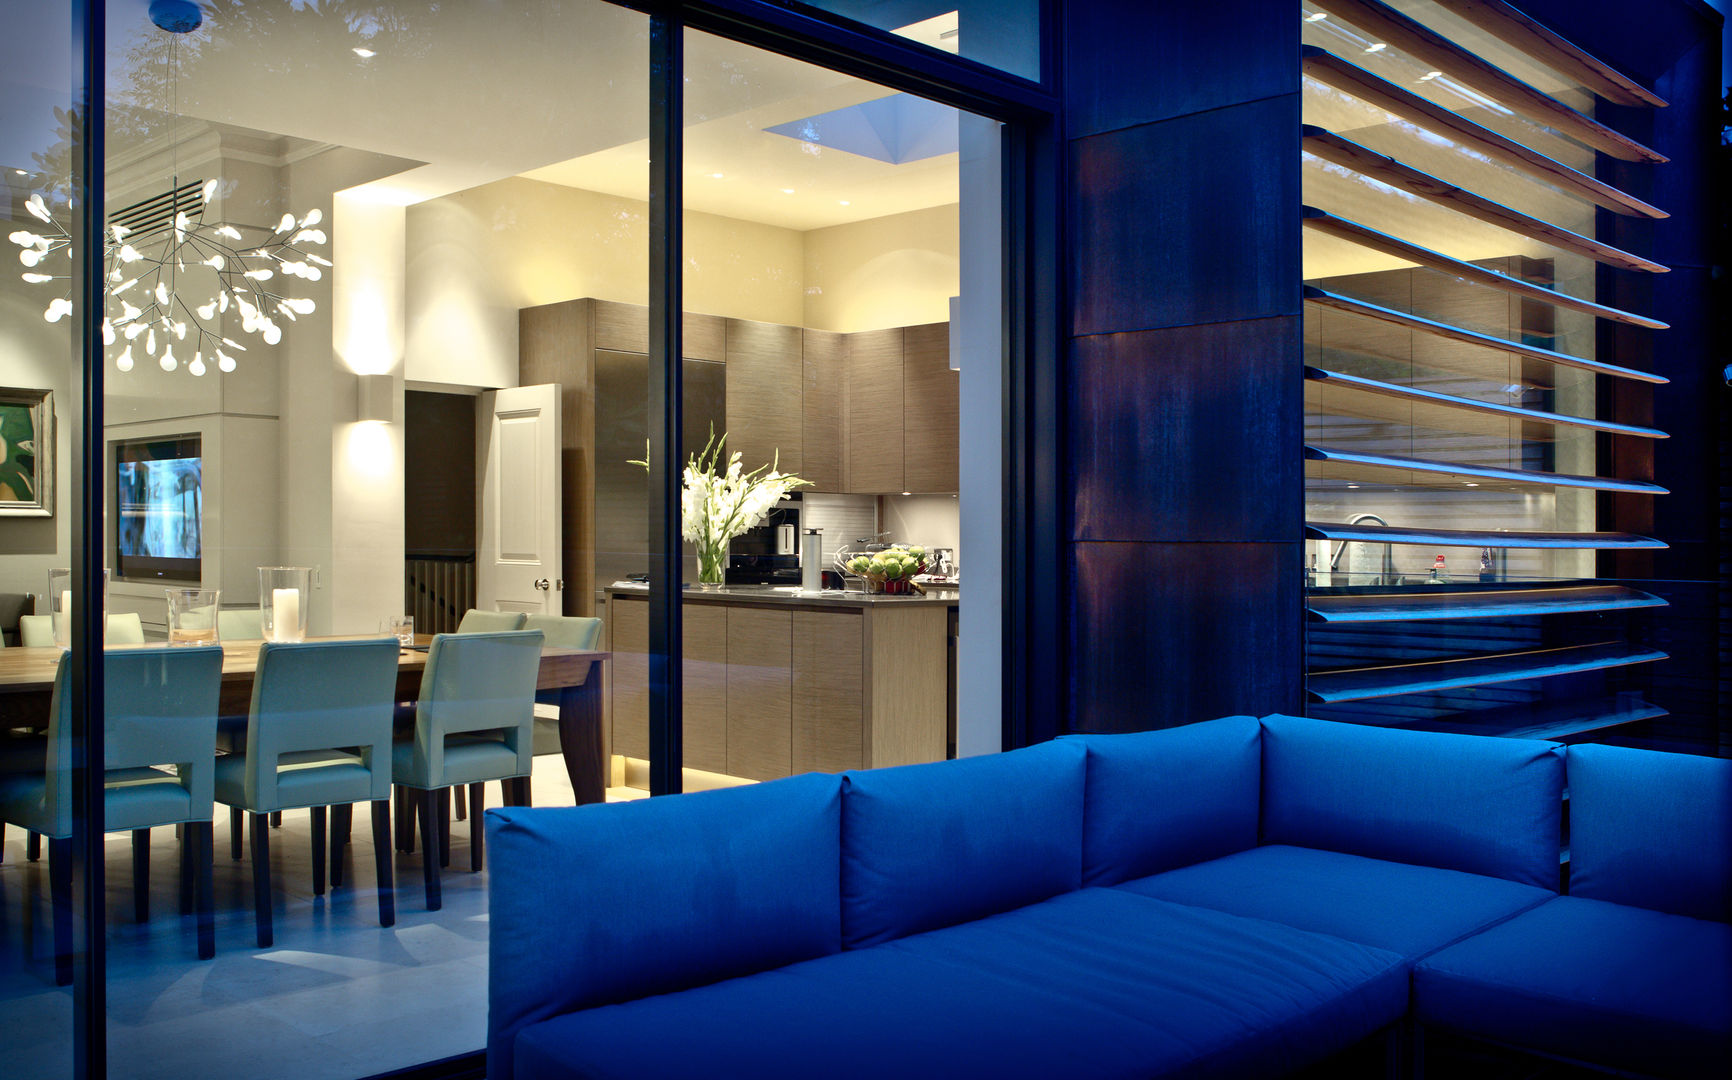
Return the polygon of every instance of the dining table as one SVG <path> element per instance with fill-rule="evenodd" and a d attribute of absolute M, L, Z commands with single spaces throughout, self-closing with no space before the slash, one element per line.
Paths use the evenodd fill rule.
<path fill-rule="evenodd" d="M 607 769 L 603 728 L 601 664 L 610 659 L 610 652 L 548 646 L 543 648 L 535 689 L 556 691 L 561 751 L 577 804 L 605 802 Z M 0 728 L 47 729 L 54 677 L 62 650 L 59 646 L 0 648 Z M 221 641 L 224 656 L 217 715 L 244 719 L 250 711 L 253 679 L 262 642 L 257 640 Z M 417 701 L 431 636 L 418 634 L 415 648 L 399 648 L 396 701 Z M 153 647 L 148 645 L 109 645 L 113 649 Z M 343 636 L 307 640 L 354 640 Z"/>

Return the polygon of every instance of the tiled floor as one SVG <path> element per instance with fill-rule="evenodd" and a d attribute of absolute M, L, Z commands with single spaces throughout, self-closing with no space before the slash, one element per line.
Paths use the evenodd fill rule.
<path fill-rule="evenodd" d="M 178 915 L 177 846 L 172 829 L 153 830 L 150 921 L 140 926 L 133 918 L 130 836 L 110 836 L 106 869 L 109 955 L 108 1030 L 111 1077 L 196 1079 L 205 1077 L 312 1080 L 358 1077 L 482 1048 L 485 1036 L 488 921 L 484 874 L 469 873 L 468 822 L 454 822 L 451 863 L 443 875 L 443 910 L 426 911 L 420 852 L 395 857 L 398 923 L 389 930 L 378 926 L 370 816 L 358 809 L 343 887 L 312 896 L 309 819 L 305 812 L 288 814 L 271 836 L 275 943 L 268 951 L 255 946 L 250 848 L 241 862 L 230 861 L 226 810 L 219 807 L 215 867 L 217 957 L 204 963 L 196 960 L 193 919 Z M 23 830 L 8 826 L 0 881 L 0 1044 L 5 1050 L 4 1076 L 17 1080 L 70 1074 L 71 991 L 53 986 L 47 860 L 26 862 Z M 559 758 L 537 758 L 533 797 L 537 805 L 570 805 L 571 790 Z M 488 800 L 497 806 L 499 785 L 488 785 Z"/>

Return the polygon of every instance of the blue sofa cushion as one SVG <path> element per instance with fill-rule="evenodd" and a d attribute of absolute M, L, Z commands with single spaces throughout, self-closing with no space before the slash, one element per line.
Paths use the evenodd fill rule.
<path fill-rule="evenodd" d="M 844 774 L 841 844 L 842 935 L 845 948 L 857 948 L 1011 909 L 1080 887 L 1085 750 L 1075 742 L 1051 742 L 1002 754 Z"/>
<path fill-rule="evenodd" d="M 1273 924 L 1155 901 L 1114 890 L 1087 889 L 1013 912 L 702 988 L 554 1018 L 525 1029 L 518 1038 L 517 1080 L 583 1077 L 592 1080 L 682 1076 L 744 1077 L 919 1078 L 1187 1077 L 1276 1075 L 1318 1059 L 1400 1017 L 1406 1010 L 1408 966 L 1393 954 Z"/>
<path fill-rule="evenodd" d="M 1124 884 L 1118 887 L 1147 896 L 1267 920 L 1380 948 L 1413 960 L 1556 896 L 1553 892 L 1503 879 L 1373 859 L 1338 852 L 1270 845 Z"/>
<path fill-rule="evenodd" d="M 1562 897 L 1438 953 L 1417 965 L 1413 979 L 1416 1016 L 1423 1022 L 1568 1058 L 1650 1075 L 1701 1077 L 1732 1075 L 1732 925 L 1569 896 Z"/>
<path fill-rule="evenodd" d="M 1276 715 L 1263 719 L 1262 838 L 1265 843 L 1317 848 L 1503 878 L 1557 891 L 1564 770 L 1561 745 L 1548 742 L 1408 731 Z"/>
<path fill-rule="evenodd" d="M 1587 745 L 1570 747 L 1565 761 L 1570 791 L 1570 894 L 1705 919 L 1732 921 L 1732 760 L 1607 746 Z"/>
<path fill-rule="evenodd" d="M 1082 884 L 1109 885 L 1244 850 L 1257 844 L 1260 759 L 1260 726 L 1256 718 L 1239 715 L 1164 730 L 1130 734 L 1069 736 L 1087 748 Z"/>
<path fill-rule="evenodd" d="M 840 777 L 808 774 L 770 783 L 628 803 L 561 808 L 491 808 L 486 815 L 490 876 L 489 1076 L 511 1076 L 510 1046 L 521 1025 L 574 1009 L 685 988 L 835 952 L 839 949 Z"/>

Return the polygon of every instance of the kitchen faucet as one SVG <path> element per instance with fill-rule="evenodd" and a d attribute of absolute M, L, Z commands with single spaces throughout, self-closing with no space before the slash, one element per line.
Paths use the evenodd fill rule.
<path fill-rule="evenodd" d="M 1383 546 L 1383 558 L 1377 585 L 1394 584 L 1396 576 L 1393 563 L 1392 544 L 1385 542 Z M 1351 517 L 1346 524 L 1350 526 L 1369 521 L 1388 528 L 1388 522 L 1376 514 L 1363 513 Z M 1336 571 L 1347 547 L 1351 540 L 1344 540 L 1336 549 L 1330 561 L 1329 569 L 1332 574 Z"/>

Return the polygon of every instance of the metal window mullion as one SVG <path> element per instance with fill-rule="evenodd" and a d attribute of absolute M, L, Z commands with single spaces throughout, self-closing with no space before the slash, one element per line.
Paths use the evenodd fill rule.
<path fill-rule="evenodd" d="M 682 295 L 683 25 L 677 17 L 657 13 L 650 18 L 649 345 L 649 440 L 650 484 L 648 538 L 650 584 L 648 657 L 649 669 L 648 735 L 651 795 L 679 793 L 682 787 L 682 586 L 680 436 L 682 428 Z"/>
<path fill-rule="evenodd" d="M 71 9 L 75 85 L 71 189 L 75 205 L 73 224 L 74 351 L 81 368 L 80 429 L 73 443 L 77 496 L 72 502 L 72 589 L 79 602 L 69 613 L 72 662 L 73 834 L 74 1023 L 73 1074 L 79 1080 L 99 1080 L 107 1075 L 104 838 L 103 644 L 105 625 L 103 598 L 104 427 L 103 344 L 98 329 L 103 313 L 104 118 L 106 13 L 104 0 L 76 0 Z"/>

